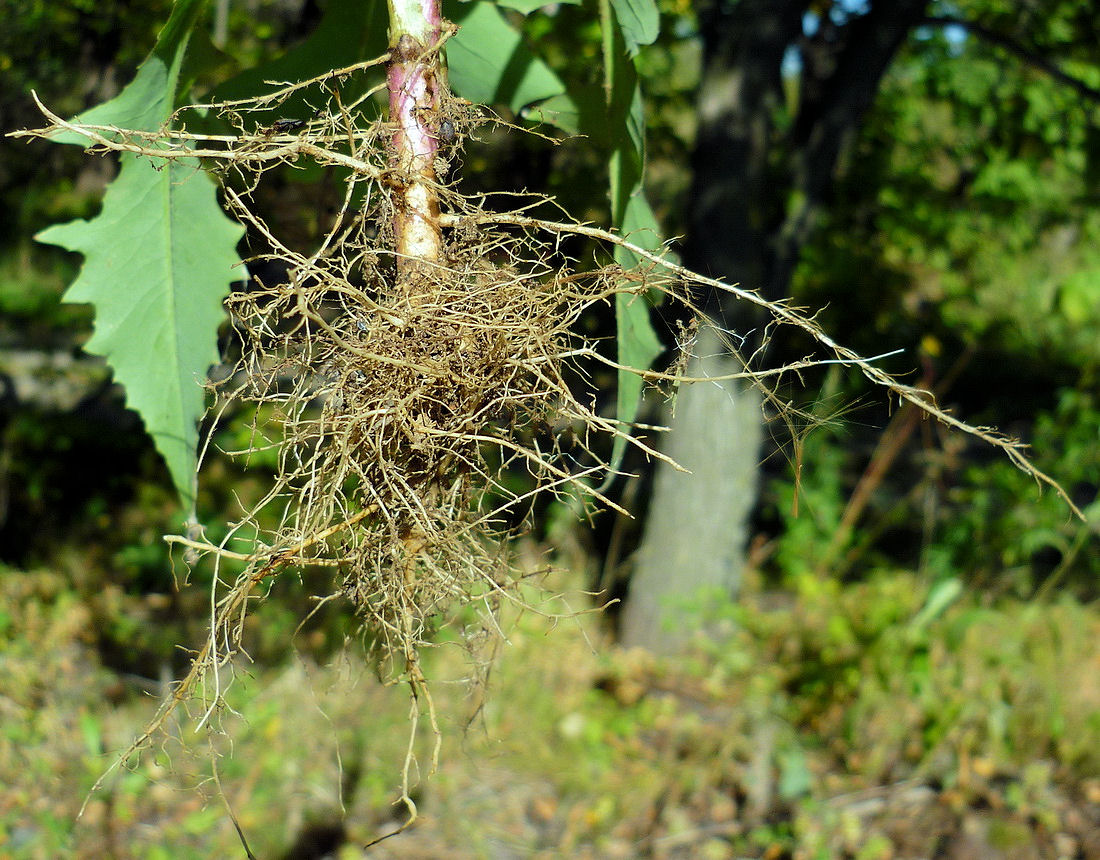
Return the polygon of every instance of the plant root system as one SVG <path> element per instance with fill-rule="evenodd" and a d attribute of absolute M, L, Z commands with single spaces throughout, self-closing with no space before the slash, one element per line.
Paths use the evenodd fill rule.
<path fill-rule="evenodd" d="M 393 124 L 371 118 L 366 94 L 344 104 L 338 83 L 370 66 L 292 86 L 261 100 L 208 106 L 238 128 L 235 136 L 192 136 L 181 149 L 221 173 L 227 207 L 266 248 L 248 263 L 269 262 L 287 275 L 272 284 L 256 278 L 226 302 L 242 351 L 236 366 L 211 384 L 214 416 L 230 405 L 251 404 L 255 417 L 251 446 L 228 454 L 246 459 L 262 451 L 277 451 L 277 468 L 270 491 L 216 545 L 195 534 L 168 538 L 195 557 L 213 555 L 215 574 L 210 635 L 187 676 L 130 753 L 148 743 L 177 704 L 199 694 L 208 720 L 224 706 L 220 671 L 240 655 L 245 616 L 257 593 L 288 572 L 319 566 L 334 569 L 333 595 L 348 598 L 363 618 L 389 680 L 408 684 L 413 698 L 413 737 L 422 707 L 436 726 L 420 656 L 436 625 L 457 609 L 481 603 L 487 629 L 501 600 L 521 601 L 517 586 L 525 577 L 508 563 L 505 538 L 524 526 L 532 500 L 545 493 L 567 496 L 573 504 L 615 506 L 597 489 L 609 470 L 604 454 L 615 437 L 632 438 L 626 424 L 600 414 L 589 373 L 600 346 L 578 334 L 581 315 L 626 291 L 640 296 L 647 281 L 612 264 L 580 270 L 562 251 L 561 236 L 536 224 L 491 222 L 493 200 L 464 198 L 446 178 L 465 141 L 493 118 L 446 94 L 419 123 L 437 130 L 446 146 L 432 166 L 430 194 L 410 194 L 409 186 L 429 181 L 421 164 L 411 170 L 393 151 Z M 277 237 L 255 205 L 255 192 L 266 171 L 305 157 L 344 174 L 345 196 L 318 246 L 305 253 Z M 396 237 L 414 199 L 432 200 L 431 229 L 437 231 L 434 253 L 409 259 Z M 257 124 L 249 114 L 305 90 L 324 102 L 312 120 L 298 126 Z M 164 156 L 173 146 L 140 133 L 95 129 L 101 146 Z M 413 744 L 410 740 L 402 797 L 412 815 Z M 227 548 L 242 535 L 257 535 L 249 554 Z M 238 576 L 222 579 L 226 559 L 246 562 Z M 520 215 L 551 201 L 523 197 Z M 634 438 L 649 456 L 662 456 Z"/>
<path fill-rule="evenodd" d="M 191 114 L 186 108 L 168 128 L 153 133 L 69 123 L 42 107 L 51 127 L 24 135 L 73 130 L 88 139 L 90 150 L 136 153 L 157 160 L 198 158 L 222 177 L 227 206 L 265 249 L 249 262 L 274 261 L 288 275 L 274 284 L 255 279 L 226 303 L 243 348 L 237 366 L 213 385 L 213 416 L 230 404 L 251 403 L 256 414 L 252 444 L 238 456 L 277 450 L 277 469 L 270 491 L 216 544 L 195 533 L 167 538 L 193 556 L 212 554 L 215 571 L 210 634 L 187 676 L 120 762 L 148 744 L 178 704 L 199 695 L 207 720 L 224 706 L 220 673 L 240 652 L 245 615 L 258 592 L 288 572 L 316 566 L 334 569 L 333 595 L 349 598 L 374 635 L 390 679 L 408 684 L 413 698 L 413 731 L 403 780 L 403 797 L 412 818 L 413 744 L 421 708 L 436 722 L 419 657 L 437 624 L 460 607 L 482 604 L 487 628 L 500 600 L 522 600 L 503 540 L 521 527 L 534 497 L 551 492 L 574 503 L 615 507 L 598 489 L 610 470 L 606 457 L 615 438 L 627 438 L 650 457 L 662 457 L 597 408 L 593 369 L 625 370 L 582 334 L 577 321 L 595 305 L 613 303 L 617 294 L 660 291 L 688 304 L 692 288 L 725 290 L 768 309 L 775 324 L 792 325 L 812 336 L 829 357 L 742 376 L 758 384 L 821 362 L 847 364 L 928 415 L 997 446 L 1035 479 L 1060 488 L 1025 459 L 1017 442 L 950 417 L 927 393 L 905 385 L 829 338 L 812 319 L 786 304 L 766 302 L 755 293 L 699 276 L 610 232 L 568 221 L 538 218 L 554 201 L 509 196 L 466 198 L 448 178 L 468 140 L 497 119 L 439 89 L 423 107 L 413 106 L 400 129 L 376 116 L 384 84 L 370 85 L 390 54 L 253 99 L 201 106 L 229 123 L 235 134 L 205 135 L 176 131 Z M 338 174 L 346 191 L 316 247 L 305 252 L 282 241 L 258 213 L 254 193 L 267 170 L 307 159 Z M 623 246 L 644 264 L 629 273 L 614 265 L 577 265 L 565 250 L 582 242 Z M 394 150 L 409 123 L 433 133 L 431 168 Z M 292 96 L 315 112 L 309 120 L 270 120 Z M 416 218 L 424 253 L 411 260 L 401 224 Z M 634 370 L 653 385 L 697 381 L 641 368 Z M 229 549 L 231 540 L 252 539 L 247 554 Z M 245 563 L 236 576 L 225 574 L 226 559 Z"/>

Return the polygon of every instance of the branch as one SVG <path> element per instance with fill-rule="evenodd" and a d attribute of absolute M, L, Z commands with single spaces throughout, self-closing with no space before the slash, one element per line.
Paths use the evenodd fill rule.
<path fill-rule="evenodd" d="M 1094 102 L 1100 103 L 1100 89 L 1091 86 L 1081 79 L 1067 73 L 1054 63 L 1011 37 L 980 24 L 961 18 L 943 15 L 944 16 L 926 16 L 921 21 L 921 25 L 942 27 L 955 26 L 962 28 L 973 35 L 1005 50 L 1047 74 L 1056 81 L 1070 87 L 1080 95 Z"/>

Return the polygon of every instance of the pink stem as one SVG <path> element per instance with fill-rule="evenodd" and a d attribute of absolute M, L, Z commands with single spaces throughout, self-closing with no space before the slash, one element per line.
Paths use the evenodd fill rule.
<path fill-rule="evenodd" d="M 391 5 L 391 57 L 387 77 L 390 99 L 390 120 L 396 127 L 391 142 L 396 177 L 394 222 L 398 280 L 407 290 L 414 290 L 421 275 L 441 259 L 442 250 L 435 162 L 438 149 L 438 118 L 442 71 L 438 48 L 441 26 L 438 0 L 397 1 Z"/>

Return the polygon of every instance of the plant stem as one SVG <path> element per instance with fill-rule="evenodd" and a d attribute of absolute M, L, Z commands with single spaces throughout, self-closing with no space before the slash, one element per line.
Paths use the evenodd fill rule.
<path fill-rule="evenodd" d="M 391 58 L 387 74 L 390 97 L 390 121 L 397 127 L 391 140 L 393 164 L 396 169 L 394 225 L 398 283 L 411 294 L 424 279 L 424 273 L 440 260 L 442 247 L 435 161 L 438 150 L 438 113 L 444 76 L 439 47 L 443 27 L 439 0 L 389 0 Z"/>

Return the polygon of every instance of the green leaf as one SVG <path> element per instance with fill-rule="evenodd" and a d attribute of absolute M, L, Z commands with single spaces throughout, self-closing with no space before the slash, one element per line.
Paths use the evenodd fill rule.
<path fill-rule="evenodd" d="M 604 59 L 607 64 L 608 112 L 615 146 L 609 161 L 611 210 L 614 224 L 632 243 L 652 252 L 661 248 L 659 228 L 654 215 L 644 195 L 645 129 L 642 95 L 633 64 L 619 48 L 622 36 L 614 30 L 611 11 L 604 5 L 605 48 Z M 662 348 L 649 318 L 649 304 L 644 296 L 618 295 L 616 299 L 616 323 L 619 364 L 639 370 L 648 369 Z M 619 421 L 632 422 L 636 417 L 643 385 L 642 380 L 636 373 L 620 370 L 618 374 L 617 413 Z M 615 260 L 627 270 L 641 263 L 637 255 L 625 248 L 615 247 Z M 621 463 L 626 447 L 626 438 L 615 439 L 612 452 L 610 481 Z"/>
<path fill-rule="evenodd" d="M 159 34 L 151 55 L 159 58 L 167 65 L 173 68 L 174 74 L 178 72 L 179 66 L 182 62 L 187 44 L 196 23 L 208 4 L 208 0 L 175 0 L 171 15 Z"/>
<path fill-rule="evenodd" d="M 628 110 L 618 126 L 618 141 L 610 160 L 610 191 L 613 220 L 618 227 L 627 228 L 628 208 L 639 200 L 644 203 L 643 185 L 645 160 L 644 121 L 644 110 L 640 86 L 635 82 L 632 88 Z M 648 222 L 639 209 L 632 229 L 653 227 L 656 232 L 651 213 Z M 638 261 L 628 252 L 622 252 L 628 255 L 627 262 L 619 261 L 625 265 L 633 265 Z M 650 244 L 644 246 L 649 250 L 655 250 L 656 246 Z M 644 245 L 641 240 L 634 243 Z"/>
<path fill-rule="evenodd" d="M 659 11 L 655 0 L 610 0 L 630 57 L 638 52 L 640 46 L 654 43 L 659 33 Z"/>
<path fill-rule="evenodd" d="M 216 334 L 237 256 L 234 248 L 244 229 L 221 213 L 213 181 L 193 162 L 157 166 L 133 156 L 124 156 L 120 174 L 107 190 L 100 215 L 92 221 L 80 220 L 46 229 L 35 238 L 86 255 L 79 277 L 64 296 L 66 302 L 91 302 L 95 308 L 95 332 L 84 350 L 105 357 L 125 390 L 128 406 L 138 412 L 168 466 L 177 490 L 188 509 L 194 506 L 198 421 L 204 409 L 203 381 L 210 366 L 217 361 Z"/>
<path fill-rule="evenodd" d="M 195 161 L 172 161 L 123 155 L 118 177 L 108 186 L 100 215 L 90 221 L 80 220 L 42 230 L 35 239 L 84 254 L 85 262 L 77 279 L 64 296 L 65 302 L 90 302 L 95 308 L 95 331 L 85 350 L 105 357 L 126 392 L 127 404 L 138 412 L 165 461 L 184 504 L 193 514 L 196 483 L 197 422 L 203 411 L 203 381 L 209 366 L 217 360 L 216 332 L 223 315 L 221 303 L 234 277 L 235 247 L 244 230 L 225 216 L 218 204 L 215 185 Z M 79 116 L 78 122 L 147 131 L 157 130 L 171 117 L 179 74 L 188 38 L 206 0 L 178 0 L 154 50 L 119 96 Z M 57 135 L 59 142 L 85 144 L 87 139 L 78 134 Z"/>
<path fill-rule="evenodd" d="M 565 92 L 565 86 L 553 71 L 524 45 L 521 36 L 507 21 L 495 4 L 482 1 L 450 6 L 446 10 L 450 19 L 460 26 L 459 33 L 446 44 L 450 83 L 455 92 L 474 103 L 505 104 L 518 114 L 527 106 Z"/>
<path fill-rule="evenodd" d="M 953 604 L 963 591 L 963 586 L 960 580 L 956 578 L 949 578 L 936 583 L 932 588 L 923 606 L 910 623 L 911 628 L 915 630 L 923 630 L 930 624 L 937 619 Z"/>
<path fill-rule="evenodd" d="M 524 15 L 528 15 L 532 12 L 549 5 L 581 5 L 581 0 L 498 0 L 498 5 L 516 10 Z"/>
<path fill-rule="evenodd" d="M 621 235 L 633 244 L 657 254 L 663 250 L 658 224 L 655 216 L 644 195 L 642 187 L 637 184 L 628 200 L 619 228 Z M 618 247 L 615 254 L 616 261 L 625 268 L 629 269 L 645 262 L 642 258 L 629 249 Z"/>
<path fill-rule="evenodd" d="M 88 757 L 95 759 L 103 754 L 103 734 L 100 720 L 93 714 L 83 710 L 79 715 L 78 719 L 80 731 L 84 744 L 84 750 Z"/>
<path fill-rule="evenodd" d="M 652 327 L 648 313 L 649 303 L 644 296 L 617 294 L 616 299 L 616 318 L 617 342 L 619 363 L 637 369 L 648 369 L 663 349 Z M 619 371 L 617 393 L 617 415 L 620 421 L 632 422 L 636 416 L 644 382 L 638 374 L 627 371 Z M 617 437 L 614 442 L 611 463 L 612 471 L 617 470 L 621 464 L 627 440 L 623 437 Z"/>
<path fill-rule="evenodd" d="M 1100 308 L 1100 268 L 1085 268 L 1070 274 L 1063 283 L 1058 293 L 1058 309 L 1071 325 L 1082 326 L 1095 319 Z"/>
<path fill-rule="evenodd" d="M 532 121 L 549 123 L 572 135 L 583 134 L 593 148 L 610 152 L 617 144 L 618 138 L 617 128 L 613 131 L 614 122 L 609 122 L 609 112 L 606 98 L 603 88 L 597 85 L 576 85 L 566 94 L 554 96 L 524 110 L 521 116 Z"/>
<path fill-rule="evenodd" d="M 582 121 L 581 108 L 570 95 L 562 94 L 550 98 L 523 110 L 521 114 L 523 118 L 534 122 L 551 124 L 571 135 L 575 135 L 579 133 Z"/>
<path fill-rule="evenodd" d="M 650 321 L 649 314 L 650 303 L 644 295 L 620 294 L 616 295 L 616 321 L 618 360 L 621 365 L 641 370 L 648 369 L 663 349 Z M 622 234 L 632 242 L 649 250 L 658 250 L 660 246 L 658 225 L 639 183 L 628 201 L 620 227 Z M 631 422 L 636 418 L 644 381 L 637 373 L 619 370 L 618 375 L 617 398 L 617 416 L 620 421 Z M 611 461 L 612 472 L 620 467 L 625 450 L 626 438 L 618 437 L 614 442 Z M 616 247 L 615 258 L 625 268 L 631 268 L 639 262 L 635 254 L 627 249 Z"/>
<path fill-rule="evenodd" d="M 388 43 L 387 31 L 388 21 L 387 4 L 382 0 L 331 0 L 326 6 L 324 14 L 319 24 L 306 40 L 278 58 L 244 71 L 217 87 L 209 99 L 215 101 L 251 97 L 280 88 L 270 81 L 301 81 L 316 77 L 328 71 L 378 56 L 386 51 Z M 305 118 L 310 111 L 307 100 L 317 103 L 321 97 L 318 91 L 300 93 L 270 108 L 275 117 Z M 358 75 L 340 83 L 342 97 L 348 103 L 377 82 L 377 77 L 368 73 Z M 367 102 L 363 108 L 368 110 L 372 103 Z"/>
<path fill-rule="evenodd" d="M 191 32 L 208 0 L 176 0 L 172 14 L 159 35 L 153 51 L 140 67 L 134 79 L 118 96 L 79 115 L 73 122 L 89 125 L 112 125 L 122 129 L 155 130 L 169 117 L 174 106 L 176 84 Z M 64 132 L 51 136 L 52 141 L 86 146 L 90 139 L 72 132 Z"/>
<path fill-rule="evenodd" d="M 778 796 L 785 801 L 790 801 L 809 793 L 813 787 L 813 774 L 809 767 L 807 757 L 801 747 L 793 746 L 780 752 L 776 757 L 779 773 L 779 779 L 777 789 Z"/>
<path fill-rule="evenodd" d="M 159 58 L 150 57 L 139 68 L 133 81 L 114 99 L 92 108 L 76 117 L 72 122 L 84 125 L 111 125 L 122 129 L 151 130 L 158 128 L 171 112 L 173 100 L 172 86 L 174 73 Z M 89 137 L 70 131 L 65 131 L 49 136 L 53 142 L 86 146 L 92 141 Z"/>

